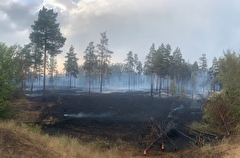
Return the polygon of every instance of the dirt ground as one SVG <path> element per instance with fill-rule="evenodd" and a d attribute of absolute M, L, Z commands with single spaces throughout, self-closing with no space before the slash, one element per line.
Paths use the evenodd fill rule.
<path fill-rule="evenodd" d="M 53 93 L 49 92 L 45 101 L 42 102 L 41 91 L 36 91 L 27 96 L 27 100 L 30 101 L 28 105 L 23 105 L 20 103 L 12 106 L 19 111 L 17 118 L 19 121 L 27 123 L 36 123 L 42 126 L 44 132 L 50 135 L 60 135 L 62 134 L 77 138 L 82 141 L 87 142 L 105 140 L 113 143 L 120 140 L 125 143 L 137 147 L 141 151 L 147 147 L 146 144 L 143 144 L 141 138 L 144 126 L 151 118 L 159 121 L 169 119 L 169 115 L 187 124 L 189 124 L 195 121 L 200 121 L 202 115 L 200 105 L 195 99 L 195 101 L 186 98 L 182 100 L 177 97 L 150 97 L 148 92 L 141 91 L 135 92 L 96 93 L 89 94 L 79 89 L 73 89 L 71 90 L 57 90 Z M 40 157 L 59 157 L 57 154 L 50 150 L 41 146 L 26 136 L 20 135 L 16 132 L 0 128 L 0 145 L 1 143 L 0 153 L 1 157 L 25 157 L 23 151 L 27 152 L 28 157 L 38 157 L 37 155 L 42 155 Z M 177 148 L 169 141 L 166 141 L 166 152 L 165 156 L 169 157 L 185 157 L 187 153 L 197 153 L 195 154 L 188 154 L 192 157 L 199 157 L 198 149 L 194 150 L 189 150 L 193 145 L 189 140 L 178 135 L 172 134 L 171 139 L 180 151 L 173 151 Z M 238 157 L 240 147 L 236 145 L 227 147 L 225 152 L 226 157 Z M 160 156 L 164 157 L 163 153 L 157 152 L 155 147 L 149 150 L 150 155 Z M 221 152 L 218 156 L 224 156 Z"/>

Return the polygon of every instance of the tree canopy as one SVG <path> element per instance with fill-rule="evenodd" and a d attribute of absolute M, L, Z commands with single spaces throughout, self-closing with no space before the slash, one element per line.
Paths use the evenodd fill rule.
<path fill-rule="evenodd" d="M 31 41 L 38 49 L 42 50 L 43 54 L 44 70 L 43 89 L 43 96 L 45 100 L 45 85 L 46 73 L 46 69 L 47 53 L 51 56 L 55 56 L 61 52 L 60 47 L 61 49 L 64 45 L 66 40 L 67 39 L 63 37 L 61 31 L 60 33 L 59 23 L 57 23 L 57 17 L 58 13 L 54 13 L 53 9 L 48 9 L 44 7 L 39 11 L 37 22 L 36 20 L 32 26 L 31 24 L 31 26 L 33 30 L 30 34 L 30 37 L 29 37 Z"/>
<path fill-rule="evenodd" d="M 77 78 L 77 74 L 79 73 L 78 70 L 78 65 L 77 61 L 80 60 L 76 57 L 76 53 L 74 53 L 74 47 L 71 45 L 69 49 L 69 52 L 67 52 L 67 56 L 65 56 L 66 60 L 64 64 L 67 75 L 69 75 L 70 79 L 70 89 L 71 87 L 71 78 L 72 76 L 76 78 Z"/>
<path fill-rule="evenodd" d="M 85 70 L 86 74 L 87 78 L 88 76 L 88 90 L 90 94 L 91 88 L 91 81 L 93 78 L 94 74 L 96 74 L 97 62 L 97 57 L 95 53 L 96 53 L 94 43 L 92 42 L 91 41 L 84 52 L 84 54 L 85 54 L 83 58 L 84 58 L 84 60 L 83 69 Z"/>
<path fill-rule="evenodd" d="M 100 76 L 100 92 L 102 92 L 103 83 L 104 79 L 109 72 L 110 68 L 109 70 L 111 55 L 112 54 L 114 53 L 108 49 L 108 39 L 106 33 L 107 32 L 102 32 L 104 33 L 100 33 L 101 37 L 100 39 L 100 43 L 98 44 L 97 45 L 98 50 L 97 51 L 98 68 L 98 72 Z"/>
<path fill-rule="evenodd" d="M 22 75 L 21 77 L 21 72 L 19 69 L 20 65 L 20 61 L 18 57 L 17 58 L 17 53 L 19 53 L 18 47 L 16 46 L 11 46 L 9 47 L 5 45 L 6 44 L 0 42 L 0 90 L 0 118 L 4 118 L 8 117 L 8 112 L 9 110 L 8 105 L 8 101 L 13 98 L 16 98 L 16 91 L 20 88 L 18 88 L 21 83 Z"/>

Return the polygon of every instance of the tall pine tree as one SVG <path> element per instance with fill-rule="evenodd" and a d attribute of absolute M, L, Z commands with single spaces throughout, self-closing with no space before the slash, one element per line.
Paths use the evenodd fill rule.
<path fill-rule="evenodd" d="M 67 39 L 63 37 L 61 31 L 60 33 L 59 23 L 56 23 L 58 14 L 53 12 L 53 9 L 48 10 L 47 8 L 43 7 L 39 12 L 37 21 L 34 21 L 34 25 L 31 26 L 33 30 L 34 31 L 30 33 L 30 37 L 29 37 L 32 43 L 36 45 L 38 48 L 42 50 L 43 54 L 44 71 L 43 86 L 43 99 L 45 99 L 46 95 L 45 89 L 46 75 L 46 69 L 47 53 L 51 56 L 55 56 L 61 52 L 60 48 L 62 48 L 66 40 Z"/>
<path fill-rule="evenodd" d="M 145 75 L 150 76 L 151 78 L 151 83 L 150 88 L 151 96 L 153 96 L 154 79 L 155 74 L 154 59 L 156 56 L 156 51 L 154 43 L 153 43 L 147 56 L 146 57 L 144 65 L 144 71 Z"/>
<path fill-rule="evenodd" d="M 133 52 L 131 51 L 129 51 L 128 55 L 127 53 L 127 58 L 125 59 L 126 63 L 125 67 L 127 72 L 128 72 L 128 87 L 130 91 L 131 79 L 131 73 L 133 72 L 134 68 L 134 59 Z"/>
<path fill-rule="evenodd" d="M 67 52 L 67 56 L 64 57 L 67 59 L 64 64 L 66 72 L 70 79 L 70 89 L 72 86 L 72 75 L 75 78 L 77 78 L 78 70 L 78 66 L 77 61 L 80 60 L 76 57 L 76 53 L 74 53 L 74 48 L 71 44 L 71 46 L 68 53 Z"/>
<path fill-rule="evenodd" d="M 97 63 L 97 57 L 95 53 L 95 49 L 94 44 L 93 42 L 90 42 L 86 49 L 84 53 L 85 53 L 84 57 L 83 57 L 85 61 L 84 60 L 83 69 L 85 70 L 87 78 L 88 78 L 88 91 L 90 94 L 91 88 L 91 83 L 93 79 L 95 73 L 96 73 L 95 69 L 96 71 Z"/>
<path fill-rule="evenodd" d="M 101 37 L 100 42 L 100 44 L 97 44 L 98 52 L 97 50 L 98 66 L 98 71 L 100 78 L 100 92 L 102 92 L 103 83 L 104 79 L 109 72 L 109 63 L 110 65 L 111 54 L 113 54 L 113 52 L 108 49 L 108 39 L 106 33 L 107 32 L 102 32 L 104 33 L 100 33 Z"/>

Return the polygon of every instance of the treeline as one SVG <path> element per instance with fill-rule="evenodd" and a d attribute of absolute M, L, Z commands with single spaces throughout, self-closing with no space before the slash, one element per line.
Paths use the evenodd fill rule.
<path fill-rule="evenodd" d="M 65 56 L 66 60 L 64 64 L 64 74 L 60 74 L 57 70 L 57 65 L 56 56 L 61 53 L 61 48 L 65 45 L 66 38 L 62 36 L 57 19 L 57 14 L 51 9 L 49 10 L 44 7 L 39 12 L 37 22 L 36 20 L 32 26 L 32 31 L 29 37 L 32 42 L 24 46 L 16 46 L 16 51 L 24 64 L 24 68 L 20 71 L 22 74 L 21 87 L 22 91 L 26 88 L 26 84 L 32 91 L 34 84 L 43 84 L 43 97 L 45 97 L 45 87 L 46 83 L 53 86 L 57 84 L 62 84 L 66 85 L 66 79 L 70 87 L 77 86 L 85 86 L 87 80 L 88 90 L 90 94 L 92 88 L 99 87 L 99 91 L 102 92 L 103 86 L 108 87 L 113 87 L 117 88 L 122 87 L 126 87 L 129 89 L 146 88 L 146 86 L 151 89 L 151 95 L 153 95 L 154 90 L 158 92 L 159 97 L 164 90 L 168 94 L 174 95 L 182 93 L 186 91 L 193 94 L 201 87 L 201 88 L 204 93 L 205 88 L 216 90 L 215 85 L 220 85 L 216 78 L 218 71 L 218 66 L 213 63 L 213 68 L 208 69 L 207 64 L 207 59 L 205 53 L 200 57 L 199 62 L 196 61 L 192 64 L 183 59 L 181 49 L 177 47 L 173 52 L 170 44 L 162 44 L 157 48 L 152 44 L 147 55 L 144 64 L 138 58 L 138 54 L 131 51 L 128 52 L 123 63 L 111 64 L 111 56 L 114 52 L 108 49 L 108 40 L 106 32 L 101 33 L 100 42 L 96 45 L 91 41 L 87 46 L 84 52 L 83 65 L 79 66 L 78 63 L 78 59 L 73 46 L 71 46 Z M 210 82 L 212 82 L 212 87 L 208 86 Z"/>

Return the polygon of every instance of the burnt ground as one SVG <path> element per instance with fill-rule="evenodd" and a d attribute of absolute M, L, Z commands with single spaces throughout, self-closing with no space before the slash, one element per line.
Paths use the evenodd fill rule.
<path fill-rule="evenodd" d="M 57 90 L 53 93 L 49 92 L 45 101 L 42 101 L 42 97 L 37 95 L 42 91 L 35 91 L 28 99 L 34 102 L 38 102 L 45 105 L 37 121 L 43 126 L 43 131 L 51 135 L 63 134 L 75 137 L 83 141 L 88 142 L 99 140 L 105 140 L 113 143 L 119 140 L 138 147 L 141 150 L 145 149 L 147 144 L 142 144 L 142 136 L 144 127 L 150 119 L 161 121 L 165 121 L 173 118 L 186 124 L 189 124 L 195 121 L 200 121 L 202 113 L 200 108 L 196 108 L 196 105 L 199 106 L 196 101 L 186 98 L 182 100 L 178 97 L 170 97 L 162 98 L 149 96 L 148 92 L 141 91 L 127 92 L 101 93 L 95 93 L 89 94 L 80 89 L 74 89 L 70 90 Z M 191 144 L 189 140 L 175 132 L 169 134 L 170 140 L 166 138 L 166 150 L 171 151 L 177 148 L 182 149 Z M 171 114 L 171 118 L 168 118 L 169 114 Z M 172 140 L 176 146 L 171 143 Z M 179 109 L 174 111 L 177 107 Z M 43 108 L 39 106 L 38 108 Z"/>

